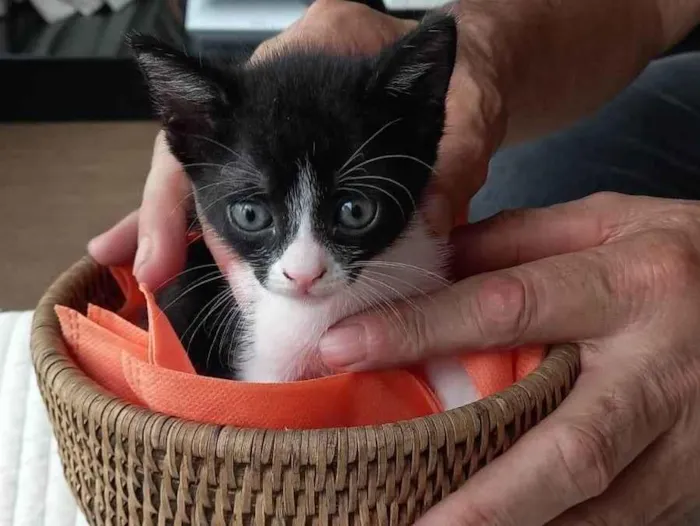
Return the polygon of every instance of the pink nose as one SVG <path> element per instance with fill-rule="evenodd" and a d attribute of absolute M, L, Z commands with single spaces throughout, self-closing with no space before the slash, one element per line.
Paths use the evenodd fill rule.
<path fill-rule="evenodd" d="M 318 269 L 315 269 L 311 271 L 297 271 L 283 270 L 283 275 L 290 281 L 294 283 L 297 288 L 306 291 L 316 282 L 324 276 L 326 272 L 326 268 L 322 268 Z"/>

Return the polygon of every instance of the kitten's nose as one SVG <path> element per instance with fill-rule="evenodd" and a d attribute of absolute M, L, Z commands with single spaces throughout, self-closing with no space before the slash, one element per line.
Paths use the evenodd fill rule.
<path fill-rule="evenodd" d="M 294 283 L 297 288 L 305 292 L 316 282 L 324 276 L 327 270 L 324 266 L 316 269 L 306 270 L 296 270 L 284 269 L 283 274 L 285 278 Z"/>

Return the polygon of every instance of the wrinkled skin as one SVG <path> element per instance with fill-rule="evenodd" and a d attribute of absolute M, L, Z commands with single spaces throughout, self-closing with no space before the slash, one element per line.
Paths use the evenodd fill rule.
<path fill-rule="evenodd" d="M 593 524 L 623 526 L 672 525 L 687 511 L 700 507 L 700 275 L 700 203 L 600 193 L 580 201 L 544 209 L 509 212 L 454 232 L 458 270 L 468 278 L 412 308 L 402 308 L 406 329 L 387 324 L 382 318 L 364 315 L 345 320 L 337 330 L 354 323 L 354 334 L 329 332 L 321 344 L 328 364 L 352 370 L 375 368 L 445 354 L 467 347 L 482 347 L 543 342 L 578 342 L 581 348 L 582 372 L 570 395 L 554 413 L 517 442 L 512 449 L 471 478 L 464 487 L 429 512 L 419 524 L 521 526 Z M 360 342 L 361 351 L 353 355 L 352 342 Z"/>

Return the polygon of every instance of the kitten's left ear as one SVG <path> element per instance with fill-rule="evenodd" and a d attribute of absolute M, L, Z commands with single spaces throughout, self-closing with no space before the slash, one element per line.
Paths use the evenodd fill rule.
<path fill-rule="evenodd" d="M 456 59 L 457 43 L 457 32 L 456 21 L 452 15 L 434 14 L 425 18 L 417 27 L 380 55 L 375 72 L 369 84 L 370 92 L 376 94 L 381 93 L 398 98 L 409 98 L 424 103 L 443 105 Z"/>
<path fill-rule="evenodd" d="M 229 96 L 223 88 L 223 80 L 219 71 L 197 59 L 190 57 L 184 53 L 168 46 L 154 37 L 138 35 L 132 35 L 126 40 L 146 80 L 152 97 L 162 118 L 164 127 L 175 129 L 182 126 L 190 131 L 197 127 L 203 133 L 209 130 L 201 129 L 213 125 L 212 118 L 216 112 L 229 104 Z"/>

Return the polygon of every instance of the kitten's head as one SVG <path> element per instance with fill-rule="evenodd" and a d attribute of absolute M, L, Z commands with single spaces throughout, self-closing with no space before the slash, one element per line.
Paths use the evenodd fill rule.
<path fill-rule="evenodd" d="M 450 16 L 437 16 L 425 20 L 419 27 L 375 57 L 333 56 L 315 51 L 291 50 L 255 63 L 223 65 L 188 56 L 147 37 L 133 37 L 131 44 L 160 113 L 170 149 L 184 166 L 194 186 L 199 214 L 249 267 L 263 287 L 277 293 L 308 298 L 330 296 L 355 281 L 367 262 L 382 255 L 411 229 L 431 174 L 444 124 L 446 94 L 456 55 L 456 25 Z"/>

